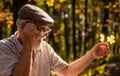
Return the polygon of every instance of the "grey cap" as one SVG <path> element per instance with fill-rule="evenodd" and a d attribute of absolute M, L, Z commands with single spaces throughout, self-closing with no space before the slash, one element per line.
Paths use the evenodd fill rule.
<path fill-rule="evenodd" d="M 44 11 L 38 7 L 30 4 L 25 4 L 27 5 L 22 6 L 19 11 L 18 14 L 18 18 L 20 19 L 24 19 L 28 20 L 26 19 L 30 20 L 34 20 L 39 21 L 45 23 L 50 23 L 50 24 L 54 23 L 54 20 Z"/>

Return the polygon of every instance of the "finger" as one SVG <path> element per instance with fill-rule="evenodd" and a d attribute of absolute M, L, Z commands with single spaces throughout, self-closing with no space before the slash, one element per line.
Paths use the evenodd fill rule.
<path fill-rule="evenodd" d="M 24 28 L 28 30 L 31 30 L 32 27 L 34 27 L 34 24 L 30 23 L 27 23 L 25 27 Z"/>
<path fill-rule="evenodd" d="M 32 31 L 31 32 L 35 30 L 36 30 L 36 28 L 34 24 L 30 24 L 28 27 L 28 30 Z"/>
<path fill-rule="evenodd" d="M 106 49 L 105 51 L 105 55 L 106 55 L 110 54 L 110 50 Z"/>
<path fill-rule="evenodd" d="M 101 47 L 105 49 L 110 50 L 109 48 L 109 44 L 107 42 L 103 42 L 100 44 L 100 48 Z"/>
<path fill-rule="evenodd" d="M 107 53 L 110 54 L 110 50 L 108 50 Z"/>
<path fill-rule="evenodd" d="M 102 42 L 100 43 L 99 44 L 98 42 L 97 47 L 102 47 L 106 46 L 106 44 Z"/>
<path fill-rule="evenodd" d="M 108 48 L 109 46 L 108 42 L 103 42 L 103 44 L 107 46 Z"/>
<path fill-rule="evenodd" d="M 110 52 L 105 52 L 104 56 L 107 56 L 109 53 Z"/>
<path fill-rule="evenodd" d="M 40 34 L 36 29 L 34 32 L 34 39 L 37 40 L 41 38 Z"/>
<path fill-rule="evenodd" d="M 31 23 L 27 23 L 24 27 L 24 29 L 28 28 L 30 24 Z"/>

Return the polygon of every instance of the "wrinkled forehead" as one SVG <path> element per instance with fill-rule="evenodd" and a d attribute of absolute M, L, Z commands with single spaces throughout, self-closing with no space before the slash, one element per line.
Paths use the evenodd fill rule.
<path fill-rule="evenodd" d="M 42 26 L 41 27 L 43 26 L 46 27 L 50 25 L 50 24 L 43 22 L 33 20 L 29 20 L 25 22 L 28 23 L 32 23 L 38 26 Z"/>

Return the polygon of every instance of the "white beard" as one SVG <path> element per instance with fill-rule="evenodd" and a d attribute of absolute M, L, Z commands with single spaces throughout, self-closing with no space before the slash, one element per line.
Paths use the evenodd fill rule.
<path fill-rule="evenodd" d="M 38 39 L 37 41 L 33 43 L 34 48 L 37 48 L 35 49 L 40 48 L 40 44 L 42 40 L 43 39 Z"/>

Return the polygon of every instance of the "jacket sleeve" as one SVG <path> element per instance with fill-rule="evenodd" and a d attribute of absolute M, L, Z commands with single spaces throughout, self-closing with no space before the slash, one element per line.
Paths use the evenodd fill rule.
<path fill-rule="evenodd" d="M 15 55 L 11 50 L 6 47 L 8 46 L 1 46 L 0 44 L 0 76 L 11 76 L 12 74 L 12 72 L 15 66 L 16 62 L 18 62 L 18 59 Z"/>

